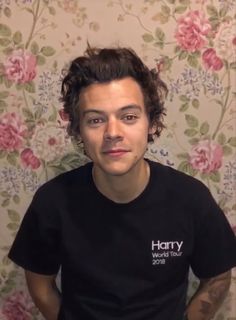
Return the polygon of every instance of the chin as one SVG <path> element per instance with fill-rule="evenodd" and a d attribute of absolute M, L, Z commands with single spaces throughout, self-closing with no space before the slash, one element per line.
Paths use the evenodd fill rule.
<path fill-rule="evenodd" d="M 134 164 L 124 164 L 120 163 L 114 164 L 114 163 L 112 164 L 103 166 L 99 166 L 100 170 L 102 170 L 104 174 L 112 176 L 123 176 L 127 174 L 134 168 Z"/>

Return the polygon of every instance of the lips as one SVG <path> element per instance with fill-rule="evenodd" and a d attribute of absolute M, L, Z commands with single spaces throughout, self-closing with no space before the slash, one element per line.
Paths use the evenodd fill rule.
<path fill-rule="evenodd" d="M 111 150 L 106 150 L 102 152 L 106 155 L 115 156 L 121 156 L 127 153 L 128 151 L 129 150 L 121 149 L 109 149 Z"/>

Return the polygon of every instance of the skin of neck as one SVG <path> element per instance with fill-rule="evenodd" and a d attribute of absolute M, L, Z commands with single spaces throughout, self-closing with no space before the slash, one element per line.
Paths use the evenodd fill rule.
<path fill-rule="evenodd" d="M 117 203 L 127 203 L 133 200 L 139 196 L 143 192 L 149 181 L 150 175 L 150 168 L 148 163 L 143 158 L 143 161 L 135 166 L 132 170 L 124 175 L 118 176 L 113 175 L 108 176 L 107 174 L 104 175 L 102 170 L 98 169 L 94 165 L 92 175 L 93 173 L 93 179 L 96 186 L 99 191 L 105 196 L 109 199 Z"/>

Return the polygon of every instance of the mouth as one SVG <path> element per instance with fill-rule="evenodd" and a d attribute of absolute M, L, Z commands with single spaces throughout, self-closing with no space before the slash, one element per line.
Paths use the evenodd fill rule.
<path fill-rule="evenodd" d="M 128 152 L 129 152 L 128 150 L 120 149 L 110 149 L 112 150 L 107 150 L 103 151 L 103 154 L 113 157 L 118 157 L 122 156 Z"/>

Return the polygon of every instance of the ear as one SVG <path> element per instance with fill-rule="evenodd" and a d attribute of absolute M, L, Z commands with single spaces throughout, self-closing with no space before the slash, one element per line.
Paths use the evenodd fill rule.
<path fill-rule="evenodd" d="M 148 130 L 148 134 L 153 135 L 156 131 L 156 125 L 150 125 Z"/>

